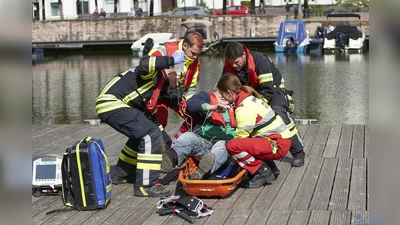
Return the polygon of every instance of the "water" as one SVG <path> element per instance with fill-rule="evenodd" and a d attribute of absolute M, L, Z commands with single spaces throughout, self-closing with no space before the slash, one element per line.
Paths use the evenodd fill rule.
<path fill-rule="evenodd" d="M 292 116 L 296 119 L 317 119 L 318 124 L 369 124 L 368 110 L 369 106 L 369 53 L 360 53 L 289 54 L 266 52 L 276 64 L 286 81 L 286 87 L 294 91 L 295 112 Z M 95 110 L 95 100 L 107 82 L 119 72 L 138 64 L 139 58 L 128 53 L 104 54 L 68 54 L 46 57 L 38 62 L 33 62 L 32 67 L 33 76 L 32 93 L 32 124 L 79 124 L 86 123 L 84 119 L 98 119 Z M 201 77 L 197 90 L 212 91 L 215 84 L 222 71 L 223 63 L 223 54 L 200 55 L 201 69 Z M 171 120 L 175 121 L 178 116 L 172 115 Z"/>

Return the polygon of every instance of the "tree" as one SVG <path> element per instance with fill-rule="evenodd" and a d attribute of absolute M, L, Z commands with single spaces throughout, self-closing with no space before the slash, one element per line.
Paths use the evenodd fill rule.
<path fill-rule="evenodd" d="M 42 19 L 45 20 L 46 20 L 46 17 L 45 14 L 46 16 L 45 11 L 45 0 L 42 0 Z"/>
<path fill-rule="evenodd" d="M 77 2 L 77 14 L 82 14 L 82 8 L 80 0 L 77 0 L 76 4 Z"/>
<path fill-rule="evenodd" d="M 153 16 L 154 6 L 153 0 L 150 0 L 149 12 L 149 16 Z"/>
<path fill-rule="evenodd" d="M 297 13 L 298 11 L 297 18 L 297 19 L 301 20 L 303 18 L 302 7 L 301 1 L 298 1 L 298 8 Z M 303 0 L 305 1 L 307 0 Z"/>
<path fill-rule="evenodd" d="M 222 14 L 225 15 L 226 15 L 226 8 L 227 0 L 223 0 L 223 5 Z"/>
<path fill-rule="evenodd" d="M 255 0 L 251 0 L 250 6 L 250 10 L 251 14 L 255 14 Z"/>
<path fill-rule="evenodd" d="M 58 0 L 58 5 L 60 16 L 60 20 L 64 20 L 63 9 L 62 4 L 62 0 Z"/>

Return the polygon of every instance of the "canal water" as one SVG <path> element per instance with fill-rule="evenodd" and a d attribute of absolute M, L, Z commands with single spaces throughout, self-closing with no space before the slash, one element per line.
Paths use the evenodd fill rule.
<path fill-rule="evenodd" d="M 360 53 L 349 53 L 295 54 L 279 53 L 263 51 L 269 55 L 281 72 L 286 81 L 284 86 L 294 91 L 295 113 L 291 116 L 296 119 L 316 119 L 318 124 L 369 124 L 369 57 L 368 52 Z M 54 56 L 47 56 L 43 59 L 32 61 L 32 124 L 84 124 L 86 119 L 97 119 L 95 108 L 96 98 L 108 81 L 118 73 L 138 64 L 139 58 L 129 53 L 64 54 Z M 198 90 L 211 91 L 222 72 L 223 62 L 223 54 L 200 55 L 201 69 L 201 77 L 198 86 Z M 172 113 L 171 120 L 175 121 L 178 117 Z"/>

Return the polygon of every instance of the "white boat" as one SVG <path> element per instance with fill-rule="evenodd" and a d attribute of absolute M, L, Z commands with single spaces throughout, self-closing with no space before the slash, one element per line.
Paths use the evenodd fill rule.
<path fill-rule="evenodd" d="M 213 25 L 210 21 L 206 20 L 189 20 L 182 22 L 179 27 L 178 36 L 179 39 L 183 39 L 188 33 L 193 32 L 198 32 L 202 35 L 204 42 L 204 46 L 201 53 L 210 52 L 208 51 L 215 52 L 217 48 L 220 44 L 222 39 L 222 36 L 217 26 Z"/>
<path fill-rule="evenodd" d="M 345 25 L 337 25 L 335 29 L 328 34 L 325 35 L 323 48 L 326 50 L 360 50 L 364 47 L 365 35 L 361 26 L 361 22 L 360 15 L 356 14 L 349 13 L 347 14 L 328 14 L 327 17 L 357 17 L 360 21 L 360 30 L 357 26 Z"/>
<path fill-rule="evenodd" d="M 153 44 L 154 42 L 153 48 L 156 48 L 164 44 L 165 43 L 163 42 L 176 40 L 177 39 L 173 38 L 172 39 L 173 33 L 148 33 L 134 42 L 133 43 L 131 46 L 132 52 L 141 54 L 143 52 L 144 44 L 148 38 L 154 39 L 153 40 Z"/>

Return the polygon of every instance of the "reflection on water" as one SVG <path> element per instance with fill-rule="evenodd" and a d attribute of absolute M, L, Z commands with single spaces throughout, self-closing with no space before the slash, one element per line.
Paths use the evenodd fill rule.
<path fill-rule="evenodd" d="M 368 66 L 369 57 L 368 52 L 352 54 L 344 53 L 320 54 L 290 54 L 267 52 L 271 59 L 275 62 L 285 79 L 285 86 L 294 91 L 294 98 L 296 109 L 293 118 L 300 118 L 317 119 L 319 124 L 369 124 L 368 109 L 369 105 L 368 92 L 369 71 Z M 84 123 L 85 119 L 97 118 L 95 111 L 95 101 L 97 96 L 109 80 L 119 72 L 138 64 L 139 58 L 128 54 L 111 55 L 63 55 L 56 58 L 46 58 L 42 61 L 33 63 L 32 68 L 33 73 L 32 100 L 33 123 L 48 124 L 75 124 Z M 224 61 L 222 53 L 214 55 L 201 55 L 201 78 L 198 86 L 198 90 L 212 91 L 215 84 L 222 71 Z M 172 116 L 171 120 L 176 121 L 176 116 Z"/>

